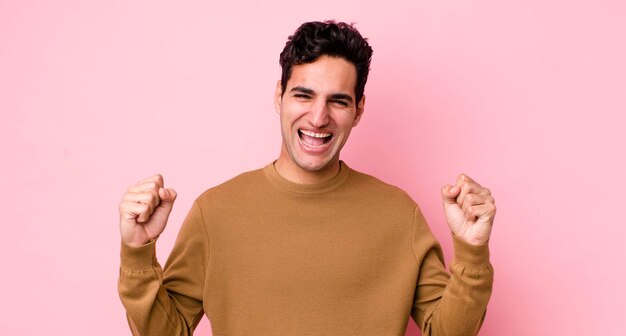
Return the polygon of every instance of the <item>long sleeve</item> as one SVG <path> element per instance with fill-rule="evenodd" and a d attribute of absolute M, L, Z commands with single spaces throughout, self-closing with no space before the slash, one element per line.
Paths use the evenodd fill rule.
<path fill-rule="evenodd" d="M 128 321 L 133 335 L 191 335 L 202 317 L 202 300 L 206 267 L 209 256 L 209 242 L 202 214 L 198 206 L 195 202 L 182 226 L 173 249 L 163 271 L 156 258 L 154 241 L 136 249 L 122 244 L 120 273 L 118 287 L 121 300 L 126 309 Z"/>
<path fill-rule="evenodd" d="M 416 208 L 414 228 L 413 247 L 418 263 L 419 271 L 412 314 L 413 318 L 421 329 L 424 336 L 476 335 L 481 327 L 492 291 L 493 277 L 493 269 L 489 261 L 489 252 L 488 245 L 474 246 L 461 241 L 453 235 L 454 259 L 451 265 L 449 275 L 445 270 L 442 251 L 438 243 L 430 231 L 420 211 Z"/>

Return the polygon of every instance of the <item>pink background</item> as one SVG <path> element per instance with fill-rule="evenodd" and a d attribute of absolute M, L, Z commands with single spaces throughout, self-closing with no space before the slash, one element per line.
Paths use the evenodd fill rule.
<path fill-rule="evenodd" d="M 200 192 L 241 172 L 263 166 L 278 156 L 280 139 L 277 115 L 273 112 L 272 93 L 279 74 L 278 55 L 287 37 L 301 22 L 331 18 L 354 22 L 375 49 L 364 117 L 344 151 L 343 159 L 354 167 L 405 189 L 419 202 L 450 261 L 451 243 L 440 205 L 439 188 L 464 171 L 492 189 L 497 199 L 498 213 L 490 247 L 497 278 L 482 335 L 626 335 L 625 252 L 620 244 L 626 232 L 626 137 L 623 132 L 626 121 L 626 6 L 623 1 L 516 0 L 512 1 L 324 1 L 307 2 L 249 1 L 244 3 L 199 1 L 0 1 L 0 221 L 2 228 L 0 239 L 0 335 L 129 335 L 116 287 L 119 261 L 118 202 L 127 185 L 159 171 L 180 194 L 171 221 L 158 246 L 159 260 L 164 261 L 191 202 Z M 210 335 L 209 323 L 204 319 L 196 334 Z M 407 335 L 419 334 L 411 321 Z"/>

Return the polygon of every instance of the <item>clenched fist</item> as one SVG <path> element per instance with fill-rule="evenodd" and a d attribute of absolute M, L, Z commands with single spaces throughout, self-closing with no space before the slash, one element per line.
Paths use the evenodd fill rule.
<path fill-rule="evenodd" d="M 457 237 L 466 242 L 473 245 L 478 245 L 486 243 L 489 239 L 492 229 L 494 217 L 496 212 L 495 201 L 489 189 L 483 187 L 464 173 L 458 176 L 455 186 L 447 185 L 442 188 L 442 196 L 445 216 L 450 229 Z"/>
<path fill-rule="evenodd" d="M 120 229 L 122 242 L 131 247 L 137 247 L 143 245 L 156 238 L 163 232 L 177 195 L 175 190 L 171 189 L 165 189 L 162 175 L 157 174 L 129 187 L 123 197 L 119 206 L 120 216 Z"/>

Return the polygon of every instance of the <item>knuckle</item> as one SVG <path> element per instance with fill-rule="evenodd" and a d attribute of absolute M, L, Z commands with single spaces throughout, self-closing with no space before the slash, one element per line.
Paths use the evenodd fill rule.
<path fill-rule="evenodd" d="M 461 173 L 459 176 L 459 180 L 463 182 L 466 182 L 471 183 L 475 181 L 469 176 L 469 175 L 465 173 Z"/>
<path fill-rule="evenodd" d="M 119 205 L 119 208 L 120 212 L 131 212 L 133 208 L 134 203 L 124 200 L 122 200 Z"/>
<path fill-rule="evenodd" d="M 150 201 L 154 200 L 157 196 L 158 195 L 156 191 L 153 189 L 149 189 L 151 190 L 147 190 L 143 195 L 144 200 L 149 202 Z"/>
<path fill-rule="evenodd" d="M 143 193 L 136 201 L 136 203 L 145 204 L 147 204 L 151 202 L 151 198 L 149 194 L 145 193 Z"/>
<path fill-rule="evenodd" d="M 155 204 L 159 203 L 160 199 L 157 191 L 151 191 L 149 201 L 154 204 Z"/>

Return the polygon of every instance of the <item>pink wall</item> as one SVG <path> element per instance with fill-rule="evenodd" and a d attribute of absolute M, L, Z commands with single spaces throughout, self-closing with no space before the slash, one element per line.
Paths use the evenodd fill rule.
<path fill-rule="evenodd" d="M 280 141 L 277 115 L 273 113 L 272 92 L 279 73 L 277 58 L 286 38 L 302 21 L 329 18 L 356 22 L 375 49 L 365 115 L 342 156 L 352 166 L 404 188 L 419 202 L 450 259 L 451 246 L 437 190 L 463 170 L 491 188 L 500 207 L 491 245 L 497 280 L 482 335 L 625 335 L 625 251 L 619 244 L 626 232 L 626 137 L 623 132 L 626 121 L 626 7 L 622 1 L 515 0 L 511 1 L 380 1 L 374 2 L 325 0 L 312 2 L 249 1 L 245 4 L 203 1 L 0 1 L 0 221 L 1 225 L 0 328 L 1 335 L 129 335 L 116 290 L 119 242 L 117 204 L 127 185 L 159 171 L 180 194 L 172 219 L 157 248 L 163 262 L 191 202 L 201 191 L 241 172 L 262 166 L 277 157 Z M 211 335 L 206 320 L 197 334 Z M 418 335 L 414 325 L 407 335 Z"/>

